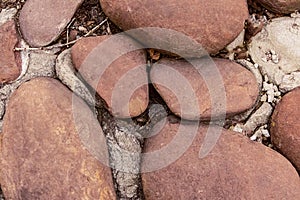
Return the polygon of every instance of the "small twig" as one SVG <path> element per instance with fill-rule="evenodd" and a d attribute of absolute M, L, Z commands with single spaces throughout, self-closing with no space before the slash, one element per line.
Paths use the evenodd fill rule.
<path fill-rule="evenodd" d="M 72 25 L 75 20 L 75 19 L 74 17 L 68 25 L 67 28 L 67 34 L 66 32 L 67 36 L 67 45 L 69 42 L 69 29 L 71 25 Z M 69 45 L 66 46 L 69 47 Z"/>
<path fill-rule="evenodd" d="M 77 39 L 70 42 L 69 42 L 62 44 L 58 44 L 47 47 L 30 48 L 15 48 L 14 51 L 18 51 L 29 50 L 33 51 L 40 50 L 51 50 L 55 48 L 61 48 L 67 46 L 68 46 L 75 43 L 85 37 L 89 36 L 102 26 L 108 19 L 107 17 L 106 19 L 105 19 L 99 24 L 83 36 Z"/>

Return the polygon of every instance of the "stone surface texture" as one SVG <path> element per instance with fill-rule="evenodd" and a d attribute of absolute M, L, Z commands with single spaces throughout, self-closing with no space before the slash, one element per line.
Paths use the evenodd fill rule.
<path fill-rule="evenodd" d="M 294 167 L 282 156 L 278 153 L 258 143 L 249 141 L 249 139 L 239 134 L 214 127 L 213 130 L 222 132 L 218 141 L 211 152 L 204 158 L 199 159 L 199 151 L 206 133 L 208 127 L 201 127 L 198 132 L 192 144 L 184 154 L 177 160 L 170 165 L 157 171 L 142 174 L 143 187 L 146 199 L 297 199 L 300 194 L 300 184 L 299 177 Z M 179 124 L 166 123 L 160 132 L 153 137 L 146 140 L 144 152 L 152 152 L 168 146 L 178 132 Z M 181 125 L 187 135 L 190 130 L 190 125 Z"/>
<path fill-rule="evenodd" d="M 2 83 L 6 83 L 14 80 L 17 79 L 21 71 L 21 62 L 20 55 L 18 52 L 14 52 L 14 48 L 17 46 L 18 42 L 18 37 L 14 21 L 10 20 L 0 26 L 0 56 L 0 84 Z"/>
<path fill-rule="evenodd" d="M 271 138 L 272 142 L 276 148 L 293 163 L 300 173 L 300 125 L 299 121 L 300 113 L 300 109 L 299 105 L 300 99 L 300 89 L 299 87 L 284 95 L 280 103 L 276 107 L 272 116 L 271 125 Z"/>
<path fill-rule="evenodd" d="M 245 111 L 253 106 L 258 96 L 258 85 L 254 76 L 252 73 L 240 65 L 231 61 L 220 59 L 214 59 L 211 62 L 205 63 L 200 66 L 203 70 L 200 75 L 196 69 L 190 63 L 181 60 L 167 59 L 162 59 L 153 66 L 150 73 L 151 82 L 165 101 L 172 112 L 185 119 L 195 120 L 200 118 L 206 120 L 210 118 L 213 107 L 214 106 L 218 108 L 219 105 L 213 105 L 213 99 L 218 104 L 224 100 L 226 107 L 222 110 L 229 116 Z M 223 114 L 221 109 L 214 113 L 216 117 L 221 116 Z M 220 83 L 214 81 L 218 75 L 222 78 Z M 214 63 L 217 67 L 213 68 Z M 207 84 L 211 84 L 208 88 Z M 225 88 L 225 92 L 221 90 Z M 207 76 L 204 79 L 203 75 Z M 189 93 L 191 92 L 194 98 Z"/>
<path fill-rule="evenodd" d="M 188 37 L 200 43 L 205 50 L 210 53 L 216 53 L 234 40 L 244 28 L 244 22 L 248 17 L 248 10 L 246 1 L 242 0 L 224 0 L 202 1 L 181 1 L 173 0 L 139 1 L 129 0 L 125 2 L 121 0 L 110 1 L 108 0 L 100 0 L 101 6 L 106 15 L 116 24 L 124 30 L 128 30 L 137 28 L 152 27 L 158 27 L 173 30 L 184 34 Z M 184 52 L 187 57 L 189 52 L 192 57 L 195 49 L 189 44 L 182 45 L 182 38 L 179 39 L 177 34 L 171 33 L 166 33 L 165 29 L 163 32 L 158 31 L 153 35 L 142 31 L 141 34 L 133 35 L 145 44 L 156 45 L 159 43 L 163 43 L 166 49 L 176 49 L 181 52 Z M 166 34 L 169 41 L 163 41 Z"/>
<path fill-rule="evenodd" d="M 120 45 L 126 49 L 127 45 L 134 46 L 138 44 L 129 38 L 124 36 L 119 37 L 123 39 L 116 43 L 114 39 L 108 40 L 114 36 L 102 36 L 98 37 L 93 37 L 85 38 L 76 43 L 72 48 L 72 59 L 75 67 L 86 81 L 91 85 L 106 102 L 113 113 L 116 117 L 125 118 L 138 116 L 145 111 L 148 105 L 148 79 L 146 69 L 146 53 L 142 50 L 138 50 L 130 52 L 124 55 L 118 55 L 117 59 L 111 59 L 111 62 L 106 63 L 109 65 L 100 63 L 104 60 L 110 58 L 112 52 L 108 51 L 118 51 L 114 47 L 114 45 Z M 98 46 L 105 45 L 106 40 L 113 41 L 112 46 L 108 45 L 109 47 L 105 53 L 106 54 L 100 53 L 93 58 L 93 56 L 97 51 Z M 96 66 L 94 67 L 87 66 L 85 64 L 91 62 Z"/>
<path fill-rule="evenodd" d="M 248 48 L 249 48 L 249 53 L 254 62 L 259 65 L 259 69 L 260 68 L 263 75 L 267 75 L 272 83 L 276 84 L 280 87 L 281 91 L 287 91 L 291 89 L 290 87 L 286 86 L 286 75 L 289 75 L 294 72 L 300 70 L 299 61 L 300 63 L 300 32 L 299 28 L 300 24 L 300 17 L 297 16 L 293 18 L 288 17 L 284 17 L 272 19 L 272 21 L 263 28 L 262 31 L 252 38 Z M 295 87 L 299 81 L 295 79 L 296 80 L 290 80 L 289 83 L 294 83 Z"/>
<path fill-rule="evenodd" d="M 64 29 L 68 24 L 77 9 L 81 4 L 84 0 L 66 0 L 62 1 L 58 0 L 27 0 L 20 13 L 19 20 L 20 25 L 20 29 L 24 38 L 29 44 L 29 45 L 34 47 L 45 46 L 57 39 Z"/>
<path fill-rule="evenodd" d="M 111 170 L 98 161 L 87 149 L 90 149 L 82 144 L 83 140 L 82 135 L 88 138 L 94 135 L 88 135 L 94 131 L 101 136 L 101 140 L 97 140 L 97 145 L 101 146 L 104 151 L 97 153 L 107 155 L 107 150 L 106 143 L 101 128 L 96 126 L 91 119 L 93 115 L 85 103 L 76 97 L 72 98 L 72 93 L 58 81 L 50 78 L 36 78 L 22 85 L 12 96 L 8 106 L 4 121 L 3 133 L 2 134 L 0 158 L 1 162 L 0 177 L 2 190 L 6 199 L 116 199 L 112 182 Z M 82 117 L 75 120 L 74 115 L 74 109 L 71 104 L 76 105 L 79 110 Z"/>

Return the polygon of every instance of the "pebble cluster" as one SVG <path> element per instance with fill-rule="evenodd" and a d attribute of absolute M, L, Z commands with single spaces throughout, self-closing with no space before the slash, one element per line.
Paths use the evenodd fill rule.
<path fill-rule="evenodd" d="M 84 37 L 76 37 L 70 30 L 75 12 L 84 4 L 84 0 L 26 0 L 22 8 L 1 9 L 0 17 L 0 183 L 4 198 L 10 199 L 297 199 L 300 195 L 300 135 L 298 119 L 300 115 L 300 16 L 297 11 L 300 7 L 300 0 L 283 1 L 257 0 L 259 4 L 279 17 L 269 19 L 265 16 L 250 15 L 246 0 L 182 1 L 172 0 L 118 1 L 99 0 L 99 5 L 107 17 L 92 29 L 79 26 L 78 31 L 84 32 Z M 114 34 L 107 28 L 108 35 L 92 35 L 109 19 L 127 34 Z M 201 149 L 210 143 L 212 148 L 202 158 Z M 66 43 L 59 43 L 61 35 L 67 35 Z M 192 40 L 182 40 L 178 33 L 183 34 Z M 228 51 L 225 57 L 218 57 L 223 50 Z M 158 168 L 159 165 L 170 160 L 168 164 Z M 177 158 L 176 151 L 184 150 Z M 145 29 L 153 26 L 160 29 Z M 143 32 L 133 32 L 138 28 Z M 155 30 L 151 35 L 147 30 Z M 237 53 L 244 54 L 241 59 Z"/>

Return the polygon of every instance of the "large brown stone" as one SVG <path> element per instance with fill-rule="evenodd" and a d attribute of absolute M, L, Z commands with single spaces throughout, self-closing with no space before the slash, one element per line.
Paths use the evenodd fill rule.
<path fill-rule="evenodd" d="M 13 20 L 12 20 L 5 23 L 1 26 L 0 27 L 0 78 L 0 83 L 6 83 L 15 80 L 20 74 L 20 57 L 19 53 L 15 53 L 14 50 L 15 46 L 18 44 L 18 40 L 17 33 L 15 28 L 15 24 Z"/>
<path fill-rule="evenodd" d="M 142 50 L 133 51 L 124 55 L 116 55 L 119 57 L 115 60 L 110 58 L 112 52 L 118 51 L 120 45 L 126 49 L 127 45 L 138 46 L 138 44 L 129 38 L 121 35 L 120 38 L 115 41 L 114 36 L 99 36 L 97 37 L 93 37 L 85 38 L 76 43 L 72 48 L 72 58 L 74 66 L 78 69 L 81 74 L 86 81 L 95 88 L 99 95 L 105 100 L 115 116 L 121 118 L 134 117 L 139 115 L 145 111 L 148 105 L 148 79 L 146 69 L 146 53 Z M 111 42 L 113 44 L 108 45 L 108 49 L 102 54 L 97 48 L 102 45 L 105 46 L 107 41 Z M 100 63 L 105 59 L 112 61 L 108 65 Z M 90 66 L 95 63 L 95 68 Z M 99 56 L 93 57 L 93 55 L 97 55 Z"/>
<path fill-rule="evenodd" d="M 27 0 L 20 13 L 19 19 L 20 27 L 22 34 L 24 38 L 30 45 L 35 47 L 48 45 L 53 41 L 58 38 L 73 16 L 78 7 L 79 7 L 84 0 L 66 0 L 62 1 L 60 0 Z"/>
<path fill-rule="evenodd" d="M 165 101 L 172 112 L 185 119 L 194 120 L 207 120 L 207 119 L 219 117 L 225 114 L 229 116 L 239 113 L 251 108 L 255 103 L 258 96 L 258 84 L 253 74 L 245 68 L 238 64 L 224 59 L 214 59 L 209 61 L 202 59 L 197 61 L 199 64 L 200 73 L 188 62 L 183 60 L 167 59 L 162 59 L 153 66 L 150 73 L 151 82 Z M 217 81 L 220 77 L 221 81 Z"/>
<path fill-rule="evenodd" d="M 101 129 L 89 108 L 82 100 L 74 96 L 72 101 L 72 93 L 58 81 L 50 78 L 38 78 L 23 84 L 11 97 L 4 120 L 4 124 L 2 136 L 0 158 L 1 162 L 0 175 L 1 186 L 5 195 L 6 199 L 116 199 L 115 195 L 110 168 L 105 166 L 92 155 L 87 149 L 91 149 L 93 142 L 99 147 L 94 153 L 95 156 L 100 155 L 107 159 L 107 151 L 105 139 Z M 87 145 L 83 145 L 85 141 L 94 141 Z M 72 103 L 77 107 L 72 107 Z"/>
<path fill-rule="evenodd" d="M 235 39 L 244 28 L 244 21 L 249 17 L 246 0 L 223 0 L 201 1 L 156 0 L 154 1 L 147 0 L 141 1 L 129 0 L 125 1 L 119 0 L 100 0 L 101 6 L 108 17 L 116 24 L 125 30 L 149 27 L 158 27 L 173 30 L 182 33 L 201 44 L 204 49 L 210 53 L 216 53 Z M 142 31 L 139 35 L 132 34 L 143 43 L 153 47 L 162 43 L 165 49 L 162 50 L 172 50 L 176 49 L 187 57 L 195 57 L 194 51 L 199 51 L 199 48 L 195 49 L 193 45 L 185 42 L 178 34 L 172 33 L 165 30 L 161 32 L 156 30 L 152 35 Z"/>
<path fill-rule="evenodd" d="M 295 10 L 300 10 L 300 0 L 255 0 L 260 3 L 268 9 L 274 12 L 287 14 L 297 11 Z"/>
<path fill-rule="evenodd" d="M 299 177 L 295 169 L 283 156 L 271 149 L 259 143 L 253 142 L 244 136 L 230 131 L 222 130 L 221 128 L 213 127 L 213 134 L 217 131 L 222 131 L 221 135 L 218 141 L 210 153 L 205 158 L 199 158 L 199 151 L 208 127 L 201 127 L 198 132 L 192 144 L 184 154 L 178 159 L 167 167 L 154 171 L 142 174 L 143 188 L 147 200 L 158 199 L 298 199 L 300 194 L 300 182 Z M 156 150 L 161 150 L 169 145 L 178 135 L 178 124 L 173 124 L 167 123 L 161 131 L 153 137 L 146 140 L 144 152 L 152 153 Z M 189 125 L 183 125 L 183 132 L 182 139 L 183 141 L 192 129 Z M 159 157 L 157 162 L 167 158 Z M 179 142 L 177 149 L 181 147 Z M 172 155 L 170 151 L 168 158 Z"/>
<path fill-rule="evenodd" d="M 271 127 L 271 138 L 272 142 L 276 148 L 293 163 L 296 168 L 300 173 L 300 125 L 299 121 L 300 115 L 300 109 L 299 105 L 300 99 L 300 89 L 299 87 L 284 95 L 280 103 L 276 107 L 272 116 Z"/>

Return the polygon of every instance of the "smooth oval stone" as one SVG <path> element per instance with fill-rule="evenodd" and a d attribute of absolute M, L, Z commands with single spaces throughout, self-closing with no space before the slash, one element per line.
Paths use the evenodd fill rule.
<path fill-rule="evenodd" d="M 0 174 L 1 186 L 6 199 L 114 199 L 116 198 L 112 181 L 112 177 L 110 168 L 101 163 L 95 156 L 101 156 L 108 160 L 106 141 L 101 128 L 88 106 L 80 99 L 74 95 L 73 98 L 71 92 L 57 80 L 48 78 L 37 78 L 23 84 L 16 91 L 12 96 L 9 102 L 4 121 L 1 145 L 0 159 L 1 163 Z M 87 150 L 96 147 L 96 149 L 93 155 Z"/>
<path fill-rule="evenodd" d="M 299 173 L 300 171 L 300 122 L 299 124 L 300 110 L 299 104 L 300 100 L 300 89 L 299 87 L 284 95 L 279 104 L 276 107 L 272 116 L 271 125 L 271 138 L 272 142 L 276 148 L 293 163 Z"/>
<path fill-rule="evenodd" d="M 300 0 L 255 0 L 260 3 L 265 7 L 271 11 L 278 13 L 288 14 L 297 11 L 295 10 L 300 10 Z"/>
<path fill-rule="evenodd" d="M 15 26 L 14 20 L 10 20 L 0 26 L 0 56 L 0 84 L 6 83 L 14 80 L 17 79 L 21 72 L 21 61 L 19 52 L 14 52 L 14 49 L 18 43 L 18 39 L 17 32 Z"/>
<path fill-rule="evenodd" d="M 180 35 L 173 32 L 169 32 L 167 29 L 175 31 L 184 34 L 191 39 L 199 43 L 209 53 L 216 53 L 235 39 L 244 28 L 244 22 L 248 17 L 248 10 L 246 1 L 242 0 L 223 0 L 201 1 L 156 0 L 152 1 L 148 0 L 140 1 L 129 0 L 125 1 L 117 0 L 112 1 L 108 0 L 100 0 L 101 6 L 106 15 L 116 24 L 124 30 L 140 28 L 153 27 L 164 28 L 164 30 L 158 30 L 150 33 L 145 30 L 138 33 L 130 34 L 142 43 L 153 48 L 157 46 L 163 46 L 163 50 L 168 51 L 176 49 L 180 54 L 186 57 L 193 57 L 197 56 L 196 51 L 200 51 L 197 47 L 186 41 Z"/>
<path fill-rule="evenodd" d="M 77 9 L 81 4 L 84 0 L 66 0 L 62 1 L 58 0 L 27 0 L 20 12 L 19 20 L 20 28 L 22 35 L 29 45 L 35 47 L 45 46 L 49 44 L 59 37 L 59 36 L 72 18 L 74 14 Z"/>
<path fill-rule="evenodd" d="M 157 90 L 173 113 L 185 119 L 194 120 L 208 120 L 211 118 L 217 118 L 225 114 L 229 116 L 239 113 L 251 108 L 254 105 L 259 93 L 258 84 L 253 74 L 245 68 L 238 64 L 224 59 L 214 59 L 208 62 L 204 60 L 198 60 L 201 71 L 201 76 L 199 73 L 189 62 L 183 60 L 167 59 L 162 59 L 155 64 L 154 64 L 150 72 L 151 81 Z M 214 81 L 218 78 L 221 78 L 220 82 Z M 216 67 L 213 67 L 214 63 Z"/>
<path fill-rule="evenodd" d="M 271 149 L 259 143 L 253 142 L 240 134 L 215 127 L 211 127 L 214 134 L 220 130 L 221 136 L 212 150 L 205 158 L 199 158 L 199 152 L 208 128 L 204 126 L 197 131 L 195 138 L 189 147 L 179 159 L 167 166 L 161 169 L 142 174 L 143 188 L 146 200 L 159 199 L 297 199 L 300 194 L 300 179 L 294 167 L 283 156 Z M 171 142 L 179 135 L 178 130 L 180 124 L 172 124 L 167 122 L 159 132 L 154 137 L 145 140 L 144 153 L 153 153 L 169 146 Z M 190 135 L 191 124 L 182 125 L 182 141 L 185 140 L 186 135 Z M 179 142 L 176 150 L 172 149 L 168 155 L 172 157 L 172 153 L 182 147 Z M 158 157 L 159 161 L 165 158 Z M 143 159 L 142 166 L 145 164 Z"/>
<path fill-rule="evenodd" d="M 129 45 L 138 48 L 138 44 L 129 38 L 123 35 L 117 38 L 119 36 L 102 36 L 85 38 L 79 41 L 71 49 L 73 63 L 75 67 L 83 77 L 98 93 L 106 102 L 114 115 L 121 118 L 135 117 L 143 113 L 146 109 L 148 105 L 148 78 L 146 70 L 146 55 L 144 50 L 138 50 L 130 52 Z M 120 45 L 126 50 L 128 50 L 125 55 L 120 54 L 114 59 L 112 54 L 120 49 Z M 104 47 L 105 51 L 101 52 L 101 47 Z M 102 63 L 108 60 L 107 65 Z"/>

